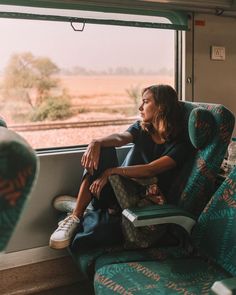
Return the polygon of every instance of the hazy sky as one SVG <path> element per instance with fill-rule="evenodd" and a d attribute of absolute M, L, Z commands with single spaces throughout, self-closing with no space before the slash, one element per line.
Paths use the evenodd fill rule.
<path fill-rule="evenodd" d="M 174 31 L 166 30 L 112 26 L 94 25 L 86 24 L 84 32 L 74 32 L 69 23 L 21 20 L 0 19 L 0 72 L 6 65 L 8 60 L 12 53 L 16 53 L 30 51 L 36 56 L 45 56 L 49 57 L 61 68 L 68 68 L 76 66 L 85 67 L 89 69 L 99 70 L 108 69 L 110 66 L 114 68 L 119 66 L 132 67 L 135 69 L 143 68 L 147 70 L 157 70 L 164 67 L 172 69 L 174 61 Z"/>

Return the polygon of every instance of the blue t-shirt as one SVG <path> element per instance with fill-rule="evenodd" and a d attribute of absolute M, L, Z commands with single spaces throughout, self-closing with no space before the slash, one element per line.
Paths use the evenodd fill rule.
<path fill-rule="evenodd" d="M 190 148 L 188 143 L 182 139 L 177 140 L 173 141 L 167 141 L 162 144 L 158 144 L 154 142 L 150 134 L 141 128 L 140 121 L 137 121 L 126 130 L 132 134 L 134 146 L 131 149 L 127 155 L 125 160 L 122 165 L 127 166 L 142 164 L 146 164 L 151 162 L 163 156 L 168 156 L 172 158 L 176 163 L 176 167 L 162 173 L 158 174 L 158 180 L 159 186 L 165 196 L 166 195 L 168 198 L 168 190 L 176 175 L 183 165 L 190 152 Z"/>

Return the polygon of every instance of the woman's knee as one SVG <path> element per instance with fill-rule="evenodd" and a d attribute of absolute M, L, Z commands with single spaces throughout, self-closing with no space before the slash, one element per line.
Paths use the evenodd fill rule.
<path fill-rule="evenodd" d="M 110 168 L 117 167 L 118 165 L 118 160 L 116 152 L 116 149 L 113 147 L 103 147 L 101 149 L 98 167 L 96 171 L 95 169 L 93 175 L 89 175 L 88 171 L 85 168 L 82 179 L 84 179 L 85 176 L 89 177 L 90 183 L 91 183 L 99 177 L 105 170 Z"/>

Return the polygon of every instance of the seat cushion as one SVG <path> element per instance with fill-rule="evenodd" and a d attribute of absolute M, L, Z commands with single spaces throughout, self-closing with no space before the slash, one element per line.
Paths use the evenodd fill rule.
<path fill-rule="evenodd" d="M 116 294 L 198 294 L 208 294 L 213 283 L 217 280 L 221 280 L 225 278 L 230 277 L 228 273 L 214 265 L 208 263 L 201 259 L 177 259 L 173 260 L 167 260 L 163 262 L 151 261 L 122 263 L 109 265 L 101 268 L 95 274 L 94 286 L 96 295 Z"/>
<path fill-rule="evenodd" d="M 163 261 L 167 259 L 186 258 L 190 256 L 189 250 L 176 246 L 172 246 L 170 247 L 156 247 L 144 249 L 130 250 L 124 249 L 114 249 L 108 253 L 104 254 L 97 258 L 95 266 L 95 271 L 107 265 L 121 263 L 125 263 L 137 261 L 141 262 L 142 261 Z"/>

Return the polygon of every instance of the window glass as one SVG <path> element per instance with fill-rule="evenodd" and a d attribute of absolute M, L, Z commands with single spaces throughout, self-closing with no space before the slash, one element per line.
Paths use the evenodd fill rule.
<path fill-rule="evenodd" d="M 69 23 L 58 22 L 7 19 L 0 19 L 1 30 L 0 35 L 1 40 L 0 55 L 0 95 L 1 115 L 5 120 L 9 128 L 14 130 L 20 134 L 35 148 L 43 148 L 87 144 L 91 139 L 126 130 L 131 123 L 138 118 L 138 107 L 142 88 L 152 84 L 165 83 L 174 86 L 174 31 L 156 29 L 86 24 L 83 32 L 75 32 Z"/>

